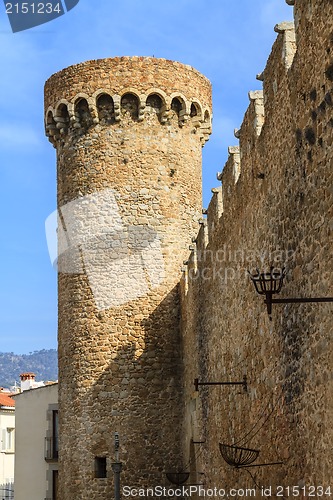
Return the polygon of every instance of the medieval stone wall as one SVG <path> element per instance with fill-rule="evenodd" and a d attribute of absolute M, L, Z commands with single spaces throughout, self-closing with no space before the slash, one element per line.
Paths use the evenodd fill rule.
<path fill-rule="evenodd" d="M 273 487 L 272 496 L 278 494 L 277 486 L 325 487 L 333 484 L 333 462 L 331 450 L 333 435 L 332 304 L 274 304 L 270 322 L 262 296 L 257 295 L 246 270 L 268 270 L 271 265 L 288 270 L 281 297 L 318 297 L 333 296 L 332 280 L 333 178 L 333 4 L 327 0 L 294 1 L 295 28 L 289 23 L 282 23 L 275 28 L 278 34 L 266 67 L 258 78 L 263 80 L 263 91 L 249 93 L 250 103 L 240 129 L 236 133 L 240 146 L 229 148 L 229 157 L 221 176 L 222 188 L 215 189 L 207 213 L 194 240 L 182 281 L 182 328 L 185 396 L 184 441 L 184 466 L 191 470 L 191 481 L 203 481 L 206 487 L 237 488 L 256 488 L 257 496 L 262 497 L 259 486 Z M 234 469 L 224 461 L 219 450 L 220 443 L 261 450 L 255 463 L 284 462 L 280 465 L 243 469 Z M 245 393 L 241 386 L 201 386 L 195 391 L 193 381 L 242 381 L 246 374 L 249 388 Z M 304 489 L 299 496 L 307 497 L 311 491 Z M 287 489 L 281 494 L 287 498 Z"/>
<path fill-rule="evenodd" d="M 333 5 L 329 0 L 287 0 L 294 5 L 295 22 L 276 25 L 277 38 L 265 69 L 257 78 L 263 81 L 263 90 L 249 92 L 250 103 L 237 136 L 240 145 L 230 147 L 228 159 L 205 216 L 201 221 L 201 148 L 209 136 L 211 124 L 210 82 L 192 68 L 170 61 L 147 58 L 121 58 L 92 61 L 68 68 L 50 78 L 45 87 L 45 123 L 48 137 L 57 150 L 58 173 L 59 297 L 60 494 L 64 500 L 106 498 L 112 495 L 113 432 L 121 433 L 122 484 L 153 486 L 165 482 L 165 472 L 183 468 L 191 472 L 190 482 L 224 488 L 253 488 L 272 487 L 272 496 L 289 494 L 276 486 L 305 488 L 300 496 L 310 496 L 308 487 L 333 486 L 331 445 L 333 436 L 331 304 L 274 304 L 271 321 L 247 274 L 248 270 L 286 267 L 288 271 L 281 297 L 332 296 Z M 245 470 L 228 466 L 220 454 L 219 443 L 261 450 L 256 463 L 284 462 Z M 194 379 L 204 382 L 240 382 L 247 376 L 247 386 L 194 386 Z M 107 478 L 96 478 L 95 458 L 106 458 Z M 179 295 L 180 265 L 184 272 Z"/>
<path fill-rule="evenodd" d="M 59 332 L 60 498 L 67 500 L 112 498 L 113 491 L 114 432 L 118 432 L 121 440 L 120 458 L 123 463 L 122 484 L 147 487 L 166 483 L 165 472 L 181 467 L 180 433 L 182 420 L 179 319 L 179 296 L 180 264 L 187 254 L 187 243 L 194 231 L 201 212 L 201 148 L 209 136 L 211 124 L 211 90 L 209 81 L 191 67 L 161 59 L 135 57 L 92 61 L 65 69 L 48 80 L 45 90 L 45 119 L 47 135 L 57 150 L 58 175 L 59 299 Z M 103 471 L 95 471 L 95 466 L 106 461 L 106 478 Z"/>

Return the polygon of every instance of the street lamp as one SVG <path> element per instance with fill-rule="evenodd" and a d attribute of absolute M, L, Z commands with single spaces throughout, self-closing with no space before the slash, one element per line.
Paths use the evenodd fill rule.
<path fill-rule="evenodd" d="M 112 465 L 112 469 L 114 473 L 114 480 L 115 496 L 115 500 L 120 500 L 120 474 L 122 470 L 122 464 L 119 460 L 119 436 L 118 432 L 115 432 L 114 438 L 115 442 L 115 461 Z"/>

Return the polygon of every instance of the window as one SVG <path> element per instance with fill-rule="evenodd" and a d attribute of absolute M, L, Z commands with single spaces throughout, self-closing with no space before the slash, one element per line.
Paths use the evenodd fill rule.
<path fill-rule="evenodd" d="M 52 413 L 52 424 L 53 444 L 53 454 L 52 452 L 53 457 L 51 458 L 58 458 L 59 447 L 58 442 L 58 435 L 59 437 L 58 431 L 59 423 L 58 410 L 54 410 Z"/>
<path fill-rule="evenodd" d="M 158 113 L 160 112 L 163 105 L 163 104 L 162 100 L 160 96 L 156 94 L 152 94 L 147 98 L 146 105 L 146 106 L 156 113 Z"/>
<path fill-rule="evenodd" d="M 58 470 L 53 470 L 52 473 L 52 500 L 58 500 Z"/>
<path fill-rule="evenodd" d="M 2 430 L 2 451 L 9 453 L 13 453 L 14 452 L 15 442 L 15 429 L 11 427 Z"/>
<path fill-rule="evenodd" d="M 47 434 L 45 438 L 45 460 L 50 461 L 57 461 L 59 453 L 59 418 L 58 409 L 48 409 L 47 414 L 47 418 L 49 422 L 48 427 Z M 55 405 L 49 405 L 52 406 L 57 406 Z"/>
<path fill-rule="evenodd" d="M 75 104 L 75 115 L 77 120 L 82 128 L 86 130 L 87 129 L 93 124 L 93 121 L 90 110 L 89 105 L 86 99 L 83 98 L 78 100 Z"/>
<path fill-rule="evenodd" d="M 114 122 L 114 103 L 112 97 L 107 94 L 102 94 L 98 97 L 97 102 L 97 107 L 99 120 L 101 124 L 109 124 Z"/>
<path fill-rule="evenodd" d="M 139 101 L 137 96 L 133 94 L 129 93 L 127 93 L 122 96 L 121 101 L 121 110 L 123 114 L 129 114 L 133 120 L 138 118 Z"/>
<path fill-rule="evenodd" d="M 171 105 L 171 109 L 177 113 L 179 116 L 180 111 L 181 111 L 183 106 L 182 105 L 181 101 L 177 98 L 173 98 Z"/>
<path fill-rule="evenodd" d="M 0 490 L 0 495 L 1 500 L 14 499 L 14 479 L 12 478 L 6 478 L 4 483 L 1 485 Z"/>
<path fill-rule="evenodd" d="M 14 432 L 15 432 L 14 428 L 7 428 L 7 450 L 10 451 L 14 451 Z"/>
<path fill-rule="evenodd" d="M 98 478 L 106 478 L 107 476 L 107 470 L 106 461 L 106 457 L 95 457 L 95 477 Z"/>

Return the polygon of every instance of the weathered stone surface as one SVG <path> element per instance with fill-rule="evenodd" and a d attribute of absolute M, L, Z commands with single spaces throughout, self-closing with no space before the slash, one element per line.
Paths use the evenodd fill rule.
<path fill-rule="evenodd" d="M 291 24 L 279 24 L 279 33 L 264 71 L 263 100 L 260 104 L 263 121 L 259 130 L 257 101 L 261 99 L 260 94 L 250 94 L 251 101 L 239 132 L 239 177 L 235 184 L 235 154 L 232 150 L 221 176 L 223 213 L 216 211 L 217 193 L 213 197 L 207 211 L 208 235 L 202 228 L 195 239 L 196 247 L 190 254 L 182 282 L 182 332 L 184 359 L 185 410 L 183 447 L 185 456 L 191 463 L 192 477 L 203 471 L 207 489 L 221 484 L 227 491 L 231 488 L 255 488 L 250 475 L 227 465 L 220 453 L 218 442 L 259 449 L 258 463 L 284 461 L 283 465 L 251 469 L 259 486 L 272 486 L 272 498 L 277 494 L 276 486 L 328 486 L 333 484 L 333 457 L 330 446 L 333 440 L 332 304 L 275 304 L 270 322 L 262 298 L 256 294 L 246 270 L 267 269 L 272 264 L 279 268 L 286 266 L 288 271 L 286 282 L 281 293 L 283 297 L 333 296 L 332 220 L 333 200 L 333 141 L 332 137 L 333 53 L 333 5 L 329 2 L 303 2 L 295 0 L 297 51 Z M 248 380 L 248 392 L 244 393 L 236 387 L 201 387 L 194 393 L 194 379 L 198 377 L 200 381 L 240 381 L 246 373 Z M 203 442 L 194 453 L 192 440 Z M 311 495 L 305 488 L 303 498 Z M 257 489 L 257 498 L 263 497 Z M 286 46 L 290 52 L 286 59 Z"/>
<path fill-rule="evenodd" d="M 270 322 L 262 298 L 256 294 L 247 274 L 249 269 L 287 266 L 288 274 L 281 296 L 332 296 L 333 162 L 333 5 L 328 2 L 295 2 L 295 35 L 291 24 L 279 24 L 277 38 L 264 71 L 263 90 L 249 95 L 251 100 L 240 129 L 235 132 L 240 146 L 230 148 L 228 160 L 219 178 L 223 186 L 215 189 L 205 219 L 201 217 L 200 149 L 210 133 L 210 86 L 206 79 L 190 68 L 170 61 L 143 58 L 123 58 L 90 62 L 70 68 L 52 77 L 46 85 L 46 129 L 52 143 L 57 147 L 59 208 L 78 198 L 114 188 L 121 223 L 130 229 L 125 233 L 114 231 L 112 240 L 98 239 L 99 249 L 112 249 L 108 256 L 132 254 L 127 275 L 134 275 L 129 287 L 117 272 L 112 292 L 119 302 L 139 289 L 137 250 L 147 235 L 147 226 L 159 233 L 166 276 L 162 283 L 120 306 L 99 310 L 83 265 L 80 252 L 64 256 L 64 265 L 75 263 L 76 274 L 59 274 L 59 334 L 61 422 L 60 497 L 65 500 L 112 498 L 112 476 L 102 480 L 93 478 L 94 456 L 106 456 L 109 471 L 113 457 L 113 431 L 119 431 L 122 439 L 123 484 L 148 485 L 165 484 L 164 472 L 188 466 L 191 484 L 205 480 L 205 488 L 255 488 L 252 478 L 241 469 L 234 470 L 223 461 L 218 442 L 260 449 L 259 463 L 283 461 L 282 465 L 253 469 L 257 485 L 271 487 L 275 497 L 277 486 L 326 487 L 333 484 L 333 425 L 332 324 L 330 304 L 275 304 Z M 108 279 L 102 275 L 106 260 L 97 258 L 94 245 L 89 256 L 96 269 L 96 281 L 102 285 L 102 300 L 108 301 Z M 204 387 L 194 390 L 194 381 L 240 381 L 247 375 L 248 392 L 239 387 Z M 178 282 L 181 263 L 184 272 L 179 296 Z M 95 230 L 88 216 L 80 221 Z M 76 238 L 82 235 L 82 226 L 76 224 Z M 101 213 L 101 220 L 106 220 L 109 213 Z"/>
<path fill-rule="evenodd" d="M 211 130 L 211 89 L 208 80 L 191 67 L 170 61 L 148 58 L 116 58 L 89 62 L 65 69 L 48 80 L 45 90 L 46 130 L 58 117 L 70 115 L 69 125 L 63 133 L 50 137 L 57 150 L 58 164 L 58 204 L 72 248 L 59 257 L 59 330 L 60 460 L 60 499 L 67 500 L 112 498 L 113 492 L 113 476 L 110 465 L 114 456 L 114 431 L 119 432 L 121 441 L 122 483 L 148 487 L 165 483 L 165 471 L 177 469 L 183 465 L 180 441 L 182 414 L 180 333 L 179 328 L 179 294 L 180 264 L 188 251 L 188 242 L 196 231 L 201 211 L 201 149 Z M 106 455 L 108 464 L 108 478 L 94 478 L 94 458 Z M 64 236 L 60 240 L 66 249 L 69 242 Z"/>

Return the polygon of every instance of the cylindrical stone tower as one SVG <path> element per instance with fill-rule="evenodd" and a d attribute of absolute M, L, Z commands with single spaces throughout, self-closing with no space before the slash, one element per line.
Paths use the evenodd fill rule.
<path fill-rule="evenodd" d="M 201 149 L 211 132 L 211 85 L 207 79 L 191 67 L 167 60 L 141 57 L 123 57 L 92 61 L 70 67 L 52 76 L 45 86 L 45 119 L 47 135 L 57 151 L 58 179 L 59 366 L 60 431 L 59 498 L 68 500 L 113 498 L 114 432 L 120 434 L 120 458 L 123 463 L 122 485 L 145 486 L 165 485 L 165 473 L 183 468 L 180 440 L 183 413 L 179 295 L 180 268 L 188 253 L 188 244 L 197 231 L 201 208 Z"/>

